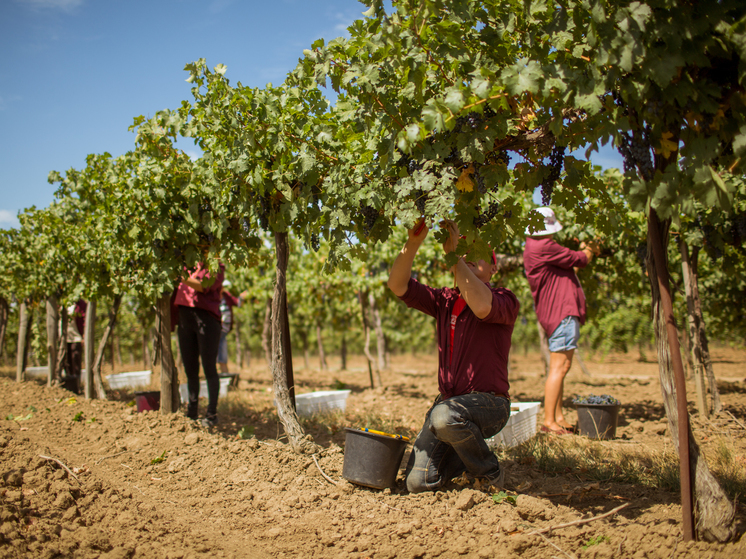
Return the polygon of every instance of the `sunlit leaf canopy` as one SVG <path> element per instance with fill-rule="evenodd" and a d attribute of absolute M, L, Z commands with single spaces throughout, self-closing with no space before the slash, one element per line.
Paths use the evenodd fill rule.
<path fill-rule="evenodd" d="M 446 217 L 456 219 L 466 237 L 460 249 L 486 254 L 488 247 L 509 247 L 540 220 L 531 197 L 538 186 L 576 222 L 603 236 L 623 227 L 622 213 L 654 207 L 663 218 L 694 213 L 695 203 L 729 210 L 742 169 L 746 140 L 743 63 L 746 25 L 742 2 L 692 3 L 682 10 L 679 2 L 404 1 L 395 2 L 391 14 L 377 0 L 350 28 L 350 38 L 314 42 L 280 87 L 250 88 L 229 82 L 225 65 L 210 70 L 203 59 L 186 65 L 193 98 L 150 119 L 135 118 L 136 148 L 117 159 L 106 154 L 89 156 L 85 170 L 50 174 L 50 180 L 60 183 L 59 200 L 74 199 L 81 255 L 89 245 L 100 265 L 100 274 L 84 275 L 78 290 L 94 297 L 134 288 L 148 298 L 171 289 L 185 269 L 204 259 L 213 269 L 219 260 L 241 266 L 265 257 L 263 232 L 291 231 L 312 251 L 323 237 L 330 251 L 323 270 L 350 266 L 349 259 L 366 259 L 370 244 L 388 240 L 394 227 L 411 226 L 423 215 L 431 225 Z M 625 198 L 612 197 L 589 163 L 569 154 L 610 142 L 622 150 L 647 151 L 649 160 L 631 158 L 623 182 Z M 194 161 L 174 145 L 183 135 L 196 141 L 204 154 Z M 337 97 L 333 107 L 324 97 L 325 88 L 333 89 Z"/>
<path fill-rule="evenodd" d="M 621 147 L 624 137 L 646 144 L 657 157 L 672 158 L 670 164 L 657 166 L 654 174 L 639 168 L 629 169 L 624 187 L 635 210 L 650 204 L 664 217 L 691 210 L 695 200 L 728 209 L 734 188 L 730 175 L 742 173 L 746 124 L 744 120 L 744 6 L 742 2 L 690 3 L 685 10 L 680 2 L 542 2 L 479 1 L 429 2 L 405 0 L 394 3 L 395 12 L 387 14 L 381 1 L 369 2 L 368 18 L 353 23 L 350 39 L 315 43 L 294 74 L 334 88 L 342 97 L 337 107 L 344 118 L 363 127 L 379 157 L 370 166 L 382 166 L 389 177 L 396 176 L 397 164 L 410 157 L 422 167 L 409 178 L 400 169 L 396 189 L 402 201 L 416 189 L 429 193 L 426 214 L 440 217 L 455 209 L 464 230 L 470 225 L 474 205 L 487 206 L 487 200 L 497 198 L 515 221 L 526 213 L 513 211 L 519 192 L 530 192 L 543 181 L 548 170 L 542 162 L 553 146 L 594 149 L 609 141 Z M 578 211 L 579 218 L 591 224 L 601 208 L 606 216 L 614 207 L 596 208 L 584 204 L 590 190 L 603 190 L 602 184 L 591 177 L 588 164 L 565 155 L 563 184 L 557 187 L 552 202 Z M 461 170 L 469 164 L 481 165 L 486 192 L 461 193 L 453 186 Z M 518 229 L 500 213 L 481 233 L 493 242 Z M 519 160 L 510 174 L 491 154 L 507 149 Z M 402 203 L 404 221 L 411 224 L 417 213 Z M 458 125 L 475 112 L 481 117 L 477 126 Z"/>

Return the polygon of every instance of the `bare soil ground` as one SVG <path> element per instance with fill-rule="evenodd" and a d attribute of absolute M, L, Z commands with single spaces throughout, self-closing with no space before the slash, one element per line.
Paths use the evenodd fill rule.
<path fill-rule="evenodd" d="M 618 456 L 646 456 L 652 480 L 658 467 L 665 468 L 672 448 L 662 404 L 656 363 L 637 362 L 631 354 L 586 360 L 591 376 L 586 378 L 574 364 L 566 386 L 565 403 L 575 394 L 611 394 L 623 402 L 615 441 L 588 441 L 585 437 L 537 435 L 525 448 L 499 452 L 507 471 L 508 498 L 497 502 L 489 490 L 454 482 L 442 492 L 408 495 L 399 476 L 397 487 L 378 491 L 343 481 L 345 427 L 367 427 L 414 437 L 437 388 L 434 356 L 394 356 L 390 370 L 381 373 L 383 386 L 371 389 L 367 365 L 354 358 L 345 372 L 333 361 L 328 371 L 305 370 L 295 361 L 297 393 L 346 387 L 352 390 L 345 412 L 303 421 L 306 430 L 322 448 L 316 456 L 298 456 L 289 449 L 273 408 L 270 377 L 261 364 L 241 371 L 239 386 L 220 401 L 220 426 L 209 431 L 179 414 L 139 413 L 132 407 L 133 393 L 113 393 L 111 401 L 89 401 L 33 380 L 17 385 L 8 369 L 0 380 L 0 557 L 148 558 L 251 557 L 455 558 L 548 557 L 607 558 L 746 557 L 745 516 L 740 510 L 738 539 L 731 543 L 682 542 L 680 496 L 675 486 L 622 480 L 599 471 L 600 467 L 623 468 Z M 721 348 L 713 353 L 725 411 L 709 421 L 693 420 L 693 431 L 713 461 L 726 456 L 732 477 L 746 477 L 746 352 Z M 513 401 L 542 401 L 543 371 L 537 355 L 514 355 L 510 366 Z M 558 461 L 539 459 L 532 452 L 554 448 L 569 461 L 557 472 Z M 574 448 L 602 458 L 590 465 L 572 457 Z M 589 520 L 626 504 L 616 515 Z M 577 522 L 539 535 L 532 531 Z M 694 413 L 694 387 L 690 382 L 687 393 Z M 237 435 L 242 428 L 255 436 L 244 439 Z"/>

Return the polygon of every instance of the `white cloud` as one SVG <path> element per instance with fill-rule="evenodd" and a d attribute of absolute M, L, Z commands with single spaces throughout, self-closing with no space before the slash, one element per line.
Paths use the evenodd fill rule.
<path fill-rule="evenodd" d="M 12 211 L 0 209 L 0 228 L 14 228 L 20 225 L 17 217 L 17 213 Z"/>
<path fill-rule="evenodd" d="M 65 11 L 70 11 L 83 4 L 83 0 L 15 0 L 17 3 L 28 6 L 34 9 L 59 9 Z"/>

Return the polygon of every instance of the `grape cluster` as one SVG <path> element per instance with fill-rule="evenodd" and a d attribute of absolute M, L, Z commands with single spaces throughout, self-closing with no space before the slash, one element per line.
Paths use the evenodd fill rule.
<path fill-rule="evenodd" d="M 422 190 L 415 190 L 413 193 L 415 206 L 420 214 L 423 215 L 425 214 L 425 207 L 427 200 L 427 194 Z"/>
<path fill-rule="evenodd" d="M 501 163 L 505 165 L 506 167 L 510 164 L 511 158 L 507 150 L 500 150 L 500 151 L 496 153 L 495 159 L 497 163 Z"/>
<path fill-rule="evenodd" d="M 609 395 L 605 395 L 597 396 L 593 394 L 583 397 L 577 397 L 572 400 L 573 404 L 586 405 L 620 405 L 620 401 L 613 397 Z"/>
<path fill-rule="evenodd" d="M 465 116 L 457 117 L 456 122 L 454 129 L 455 132 L 460 132 L 466 127 L 472 130 L 476 130 L 479 126 L 483 119 L 482 115 L 477 112 L 470 112 Z"/>
<path fill-rule="evenodd" d="M 203 201 L 199 206 L 198 210 L 199 212 L 200 217 L 201 216 L 212 211 L 212 207 L 208 201 Z"/>
<path fill-rule="evenodd" d="M 268 196 L 262 196 L 259 200 L 259 207 L 258 212 L 259 224 L 262 229 L 269 232 L 269 214 L 271 210 L 271 202 Z"/>
<path fill-rule="evenodd" d="M 423 168 L 423 164 L 420 162 L 416 161 L 410 158 L 407 164 L 407 169 L 408 173 L 410 176 L 414 174 L 417 170 L 421 170 Z"/>
<path fill-rule="evenodd" d="M 318 184 L 315 184 L 311 187 L 312 203 L 318 207 L 318 203 L 320 202 L 320 195 L 322 191 Z"/>
<path fill-rule="evenodd" d="M 455 148 L 453 148 L 449 155 L 444 159 L 444 162 L 453 165 L 460 165 L 461 161 L 459 155 L 459 151 Z"/>
<path fill-rule="evenodd" d="M 200 231 L 199 236 L 200 240 L 204 243 L 211 244 L 214 240 L 214 236 L 212 233 L 206 234 Z"/>
<path fill-rule="evenodd" d="M 556 182 L 560 178 L 564 161 L 565 146 L 557 146 L 555 145 L 550 154 L 549 171 L 548 175 L 544 177 L 541 183 L 542 203 L 546 206 L 550 205 L 554 186 Z"/>
<path fill-rule="evenodd" d="M 619 150 L 624 159 L 624 172 L 633 172 L 637 169 L 641 177 L 645 180 L 652 180 L 654 169 L 651 155 L 649 135 L 649 131 L 647 128 L 644 132 L 626 133 L 622 133 Z"/>
<path fill-rule="evenodd" d="M 375 208 L 361 203 L 360 207 L 360 211 L 362 215 L 362 223 L 363 233 L 366 237 L 369 236 L 379 216 L 379 212 Z"/>
<path fill-rule="evenodd" d="M 490 222 L 500 210 L 500 203 L 492 201 L 488 206 L 487 210 L 483 214 L 478 208 L 478 214 L 473 219 L 473 224 L 475 228 L 480 229 L 484 225 Z"/>
<path fill-rule="evenodd" d="M 312 249 L 314 252 L 318 252 L 318 251 L 320 247 L 319 237 L 317 233 L 312 233 L 310 236 L 310 245 Z"/>
<path fill-rule="evenodd" d="M 476 184 L 477 190 L 480 194 L 485 194 L 487 190 L 484 180 L 484 178 L 480 172 L 482 166 L 478 163 L 474 163 L 474 172 L 472 175 L 472 181 Z"/>

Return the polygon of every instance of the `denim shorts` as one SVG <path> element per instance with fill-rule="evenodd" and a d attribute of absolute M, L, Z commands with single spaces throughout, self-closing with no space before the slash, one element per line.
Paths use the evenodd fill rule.
<path fill-rule="evenodd" d="M 576 349 L 579 340 L 580 328 L 579 318 L 575 316 L 566 316 L 548 339 L 549 351 L 554 352 L 568 351 Z"/>

